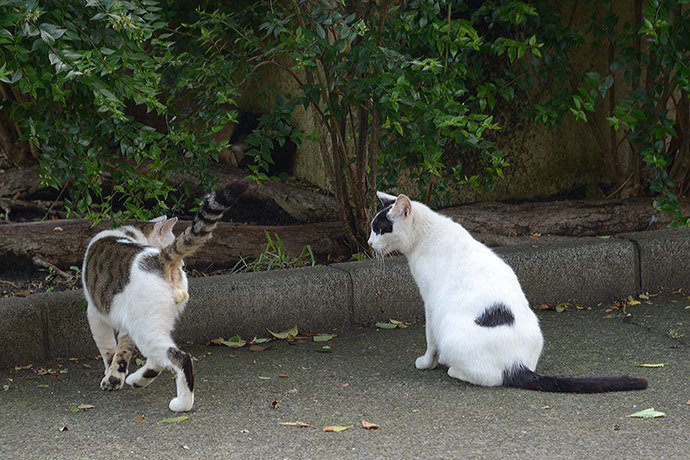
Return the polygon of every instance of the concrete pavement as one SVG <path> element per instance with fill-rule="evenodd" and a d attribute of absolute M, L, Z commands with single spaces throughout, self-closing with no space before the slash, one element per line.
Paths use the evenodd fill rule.
<path fill-rule="evenodd" d="M 317 352 L 325 344 L 311 342 L 289 345 L 283 341 L 270 341 L 271 348 L 261 352 L 217 346 L 187 345 L 183 347 L 194 355 L 197 383 L 195 408 L 183 422 L 163 423 L 175 415 L 166 408 L 175 386 L 167 372 L 146 389 L 125 388 L 118 392 L 103 392 L 97 387 L 102 374 L 102 361 L 92 358 L 34 363 L 30 369 L 0 369 L 0 459 L 89 459 L 110 458 L 155 459 L 294 459 L 387 458 L 536 459 L 604 458 L 609 459 L 686 459 L 690 450 L 690 385 L 690 312 L 687 292 L 669 296 L 653 297 L 622 309 L 608 311 L 613 302 L 573 304 L 564 312 L 538 311 L 547 344 L 537 370 L 550 375 L 600 375 L 627 374 L 647 378 L 651 387 L 646 391 L 585 395 L 539 393 L 526 390 L 476 387 L 449 378 L 443 368 L 423 372 L 414 369 L 414 359 L 424 351 L 424 331 L 420 322 L 407 329 L 384 330 L 369 326 L 337 329 L 330 354 Z M 625 416 L 650 407 L 667 414 L 664 418 L 638 419 Z M 323 426 L 351 426 L 344 432 L 322 432 Z M 305 328 L 303 320 L 296 323 L 306 332 L 332 332 L 330 328 Z M 362 419 L 380 425 L 380 430 L 361 429 Z M 277 424 L 298 421 L 312 425 L 302 428 Z M 647 368 L 634 365 L 664 363 L 663 367 Z M 94 406 L 85 410 L 78 409 L 79 404 Z"/>
<path fill-rule="evenodd" d="M 421 301 L 404 257 L 388 258 L 381 268 L 374 260 L 269 272 L 218 276 L 190 280 L 190 301 L 176 331 L 176 338 L 181 341 L 203 342 L 221 335 L 252 335 L 264 333 L 265 328 L 281 330 L 298 323 L 307 330 L 368 324 L 391 317 L 401 320 L 414 320 L 424 316 Z M 606 300 L 641 292 L 690 287 L 690 271 L 686 268 L 690 257 L 690 228 L 626 234 L 597 238 L 581 238 L 551 243 L 536 240 L 527 245 L 495 249 L 515 270 L 532 305 L 569 301 Z M 87 356 L 97 354 L 85 316 L 85 302 L 81 290 L 34 295 L 24 298 L 0 299 L 0 367 L 62 357 Z"/>

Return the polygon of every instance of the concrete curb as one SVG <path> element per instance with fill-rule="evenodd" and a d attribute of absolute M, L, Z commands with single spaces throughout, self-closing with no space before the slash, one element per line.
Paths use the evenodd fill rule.
<path fill-rule="evenodd" d="M 202 342 L 218 337 L 263 335 L 266 329 L 283 330 L 296 324 L 304 331 L 318 332 L 344 326 L 365 324 L 387 319 L 411 320 L 423 318 L 423 305 L 403 256 L 385 259 L 383 266 L 372 260 L 260 273 L 229 275 L 190 280 L 190 300 L 175 332 L 176 340 Z M 690 272 L 686 267 L 690 257 L 690 228 L 624 234 L 608 238 L 574 238 L 570 241 L 497 248 L 496 252 L 514 268 L 532 305 L 569 301 L 601 301 L 649 290 L 690 288 Z M 80 291 L 39 294 L 23 298 L 0 298 L 0 367 L 64 357 L 97 355 L 85 316 L 86 304 Z"/>

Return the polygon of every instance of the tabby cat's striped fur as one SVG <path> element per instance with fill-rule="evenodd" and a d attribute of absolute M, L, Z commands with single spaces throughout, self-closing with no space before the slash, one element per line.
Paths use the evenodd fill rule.
<path fill-rule="evenodd" d="M 82 272 L 84 291 L 88 303 L 87 315 L 93 336 L 105 364 L 105 375 L 99 384 L 103 390 L 119 390 L 125 383 L 138 387 L 148 386 L 165 367 L 176 373 L 177 396 L 169 402 L 169 408 L 174 411 L 186 411 L 192 408 L 194 400 L 194 379 L 191 356 L 177 348 L 171 336 L 176 321 L 188 301 L 187 282 L 182 259 L 192 253 L 208 239 L 223 214 L 247 188 L 247 183 L 238 181 L 203 198 L 198 214 L 191 226 L 176 238 L 172 231 L 176 218 L 168 219 L 164 217 L 139 225 L 131 225 L 100 232 L 91 240 L 85 255 Z M 146 358 L 146 364 L 132 374 L 127 375 L 127 370 L 135 345 Z"/>

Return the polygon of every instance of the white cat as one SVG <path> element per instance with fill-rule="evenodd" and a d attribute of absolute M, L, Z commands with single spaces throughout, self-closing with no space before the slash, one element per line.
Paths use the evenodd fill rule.
<path fill-rule="evenodd" d="M 414 362 L 418 369 L 433 369 L 438 363 L 448 366 L 448 375 L 476 385 L 516 387 L 542 391 L 587 393 L 644 389 L 648 386 L 646 380 L 624 376 L 584 378 L 559 378 L 540 375 L 534 372 L 542 350 L 543 338 L 536 315 L 532 311 L 513 270 L 490 249 L 474 239 L 462 226 L 403 195 L 395 196 L 376 192 L 385 207 L 373 219 L 369 244 L 379 255 L 396 251 L 405 255 L 425 305 L 427 351 Z"/>

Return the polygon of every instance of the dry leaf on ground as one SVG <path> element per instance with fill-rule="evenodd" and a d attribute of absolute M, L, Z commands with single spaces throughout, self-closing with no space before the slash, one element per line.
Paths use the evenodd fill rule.
<path fill-rule="evenodd" d="M 365 421 L 366 420 L 362 420 L 361 425 L 363 426 L 361 427 L 368 430 L 375 429 L 380 429 L 380 426 L 377 424 Z"/>
<path fill-rule="evenodd" d="M 182 422 L 190 418 L 187 416 L 179 416 L 177 417 L 167 418 L 160 421 L 160 423 L 177 423 Z"/>
<path fill-rule="evenodd" d="M 278 422 L 277 424 L 281 426 L 301 427 L 312 427 L 313 425 L 309 423 L 299 422 L 301 421 L 298 421 L 294 422 Z"/>
<path fill-rule="evenodd" d="M 277 333 L 272 331 L 268 328 L 267 330 L 271 335 L 278 339 L 284 340 L 289 338 L 290 337 L 296 337 L 299 333 L 297 325 L 290 329 L 282 332 Z"/>
<path fill-rule="evenodd" d="M 273 345 L 266 345 L 268 346 L 260 345 L 252 345 L 249 347 L 249 351 L 252 352 L 260 352 L 264 351 L 273 347 Z"/>

